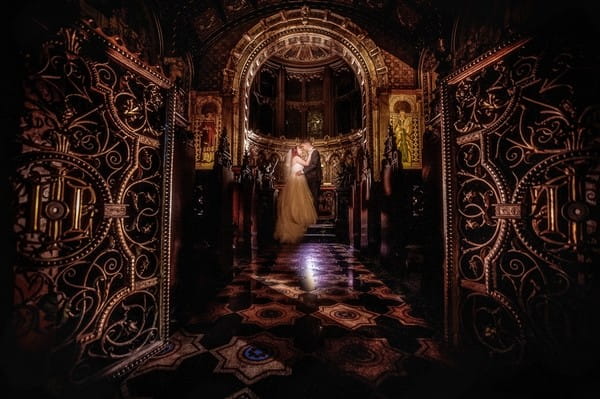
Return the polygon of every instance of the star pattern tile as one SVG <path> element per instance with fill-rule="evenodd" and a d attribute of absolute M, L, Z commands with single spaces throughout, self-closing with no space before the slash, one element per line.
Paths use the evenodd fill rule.
<path fill-rule="evenodd" d="M 392 290 L 384 281 L 367 267 L 352 247 L 334 243 L 303 243 L 298 245 L 267 249 L 236 260 L 233 281 L 221 288 L 211 301 L 196 307 L 199 312 L 186 319 L 188 323 L 175 333 L 166 349 L 130 374 L 122 384 L 125 399 L 172 397 L 170 392 L 178 392 L 183 387 L 194 395 L 185 397 L 208 397 L 232 399 L 279 399 L 283 397 L 321 399 L 339 396 L 352 397 L 353 392 L 361 398 L 394 399 L 402 396 L 405 378 L 423 373 L 425 363 L 435 370 L 453 367 L 450 357 L 425 318 L 420 318 L 408 296 L 397 289 Z"/>
<path fill-rule="evenodd" d="M 285 293 L 280 292 L 267 285 L 261 285 L 258 287 L 252 287 L 251 294 L 257 299 L 267 299 L 272 301 L 281 302 L 285 301 L 289 299 L 289 297 L 285 295 Z"/>
<path fill-rule="evenodd" d="M 378 314 L 367 310 L 363 307 L 358 307 L 340 303 L 330 306 L 320 306 L 318 311 L 312 315 L 322 320 L 323 324 L 328 325 L 338 325 L 348 329 L 354 330 L 363 326 L 369 326 L 376 325 L 375 318 L 379 316 Z"/>
<path fill-rule="evenodd" d="M 297 299 L 301 295 L 307 292 L 299 287 L 293 286 L 285 284 L 275 284 L 268 287 L 271 289 L 288 298 Z"/>
<path fill-rule="evenodd" d="M 246 387 L 246 388 L 243 389 L 225 398 L 226 399 L 259 399 L 259 398 L 253 391 Z"/>
<path fill-rule="evenodd" d="M 370 287 L 369 293 L 378 297 L 382 299 L 391 300 L 399 302 L 404 302 L 403 296 L 394 292 L 388 287 L 384 285 L 380 286 Z"/>
<path fill-rule="evenodd" d="M 226 345 L 210 351 L 220 360 L 213 372 L 220 373 L 232 373 L 246 384 L 252 384 L 270 375 L 291 375 L 291 363 L 296 354 L 291 339 L 279 338 L 266 332 L 247 337 L 235 337 Z"/>
<path fill-rule="evenodd" d="M 362 281 L 366 283 L 376 284 L 379 285 L 383 285 L 383 284 L 380 279 L 376 278 L 373 274 L 369 273 L 361 273 L 363 274 L 359 274 L 357 278 Z"/>
<path fill-rule="evenodd" d="M 407 326 L 414 326 L 429 327 L 429 325 L 424 319 L 413 316 L 410 313 L 412 309 L 408 304 L 405 303 L 398 306 L 391 306 L 389 312 L 385 314 L 397 320 L 401 323 Z"/>
<path fill-rule="evenodd" d="M 360 293 L 353 290 L 353 289 L 334 286 L 329 287 L 321 288 L 313 292 L 321 299 L 327 299 L 339 301 L 345 301 L 357 298 Z"/>
<path fill-rule="evenodd" d="M 346 336 L 341 338 L 329 340 L 325 343 L 325 349 L 322 355 L 328 362 L 338 364 L 343 371 L 351 375 L 357 376 L 370 384 L 377 385 L 386 377 L 392 375 L 401 375 L 406 373 L 400 363 L 407 355 L 391 347 L 384 338 L 369 338 L 353 336 Z"/>
<path fill-rule="evenodd" d="M 160 352 L 135 370 L 128 376 L 132 377 L 154 370 L 175 370 L 180 365 L 182 361 L 190 357 L 206 352 L 206 349 L 200 344 L 203 334 L 193 334 L 185 330 L 181 330 L 174 333 L 169 340 L 164 350 Z"/>
<path fill-rule="evenodd" d="M 221 290 L 217 295 L 220 297 L 229 297 L 241 294 L 247 292 L 247 288 L 242 285 L 238 284 L 231 284 Z"/>
<path fill-rule="evenodd" d="M 250 323 L 255 324 L 263 328 L 268 329 L 275 326 L 282 325 L 292 325 L 296 319 L 304 315 L 303 313 L 296 310 L 294 306 L 273 302 L 274 303 L 260 304 L 254 304 L 247 309 L 237 312 L 242 316 L 245 323 Z"/>

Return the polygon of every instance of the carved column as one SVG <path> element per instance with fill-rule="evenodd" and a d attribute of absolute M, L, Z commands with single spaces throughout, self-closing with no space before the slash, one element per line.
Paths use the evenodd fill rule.
<path fill-rule="evenodd" d="M 259 249 L 259 231 L 259 208 L 260 204 L 259 197 L 259 186 L 256 179 L 250 183 L 249 188 L 249 221 L 250 243 L 250 248 L 254 251 Z"/>
<path fill-rule="evenodd" d="M 216 198 L 214 210 L 218 215 L 215 229 L 217 236 L 216 249 L 220 275 L 226 282 L 230 279 L 233 265 L 233 227 L 232 223 L 233 219 L 233 177 L 231 152 L 229 140 L 226 129 L 220 135 L 218 148 L 215 154 L 215 163 L 213 171 L 215 180 Z"/>
<path fill-rule="evenodd" d="M 348 154 L 341 162 L 340 168 L 336 176 L 334 181 L 337 193 L 337 206 L 336 229 L 336 236 L 340 242 L 350 244 L 352 243 L 352 209 L 352 186 L 357 178 L 352 156 Z"/>
<path fill-rule="evenodd" d="M 275 184 L 276 178 L 275 174 L 278 161 L 274 161 L 272 158 L 266 159 L 261 158 L 256 165 L 257 177 L 256 183 L 257 205 L 256 211 L 257 227 L 257 242 L 259 247 L 271 244 L 273 239 L 275 220 L 275 197 L 276 193 Z"/>
<path fill-rule="evenodd" d="M 234 116 L 234 100 L 235 96 L 233 92 L 226 92 L 222 94 L 222 126 L 223 130 L 231 133 L 233 137 L 240 137 L 239 129 L 237 127 L 236 123 L 239 122 Z M 233 143 L 231 151 L 231 155 L 232 165 L 239 165 L 241 162 L 243 147 L 244 143 L 237 138 Z"/>
<path fill-rule="evenodd" d="M 237 251 L 247 252 L 251 248 L 252 202 L 253 198 L 252 196 L 254 179 L 252 167 L 251 168 L 248 151 L 246 151 L 243 157 L 242 165 L 236 175 L 235 191 L 235 206 L 236 214 L 234 218 L 236 223 L 235 242 L 235 246 Z"/>
<path fill-rule="evenodd" d="M 400 158 L 400 152 L 397 147 L 394 133 L 391 124 L 388 128 L 388 133 L 384 145 L 384 155 L 382 163 L 381 176 L 381 186 L 379 202 L 380 204 L 380 241 L 379 254 L 382 265 L 389 267 L 393 265 L 400 268 L 403 271 L 405 267 L 402 254 L 404 254 L 402 221 L 400 217 L 401 203 L 407 200 L 401 196 L 402 189 L 401 185 L 402 181 L 402 164 Z"/>
<path fill-rule="evenodd" d="M 357 186 L 357 202 L 355 203 L 358 220 L 359 232 L 359 237 L 358 248 L 365 253 L 371 249 L 371 244 L 369 234 L 371 232 L 372 224 L 370 218 L 374 217 L 372 210 L 372 180 L 370 163 L 371 161 L 366 142 L 364 142 L 357 158 L 359 161 L 357 166 L 359 171 L 358 175 L 360 176 Z"/>
<path fill-rule="evenodd" d="M 324 116 L 323 137 L 328 135 L 333 136 L 334 134 L 333 128 L 334 124 L 333 119 L 335 103 L 333 99 L 332 71 L 332 70 L 329 66 L 324 69 L 323 86 L 323 101 L 325 105 L 324 110 Z"/>
<path fill-rule="evenodd" d="M 360 193 L 360 183 L 355 181 L 351 188 L 351 204 L 349 208 L 349 233 L 351 244 L 354 248 L 360 249 L 361 216 L 360 207 L 361 206 Z"/>

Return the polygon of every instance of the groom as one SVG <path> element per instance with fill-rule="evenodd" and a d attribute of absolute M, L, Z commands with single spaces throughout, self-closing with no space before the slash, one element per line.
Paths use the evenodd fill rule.
<path fill-rule="evenodd" d="M 304 140 L 301 144 L 302 149 L 306 151 L 308 155 L 308 165 L 304 166 L 302 173 L 305 175 L 308 185 L 313 197 L 314 205 L 318 215 L 318 202 L 322 177 L 321 161 L 319 153 L 309 140 Z"/>

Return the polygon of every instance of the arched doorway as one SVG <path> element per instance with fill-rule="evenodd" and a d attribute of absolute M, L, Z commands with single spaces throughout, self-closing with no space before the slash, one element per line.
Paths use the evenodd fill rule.
<path fill-rule="evenodd" d="M 287 48 L 292 48 L 300 40 L 313 43 L 318 47 L 325 48 L 346 62 L 355 74 L 359 84 L 363 109 L 361 126 L 364 131 L 362 135 L 369 152 L 374 155 L 372 168 L 377 176 L 381 143 L 380 132 L 384 130 L 388 120 L 381 121 L 377 97 L 378 89 L 386 88 L 388 80 L 386 65 L 379 49 L 361 28 L 343 17 L 325 10 L 313 10 L 306 6 L 300 9 L 281 12 L 266 18 L 249 30 L 232 50 L 226 67 L 223 72 L 223 92 L 228 96 L 224 98 L 224 109 L 223 113 L 224 127 L 231 133 L 233 164 L 241 164 L 249 126 L 250 92 L 254 78 L 261 67 L 269 58 Z"/>

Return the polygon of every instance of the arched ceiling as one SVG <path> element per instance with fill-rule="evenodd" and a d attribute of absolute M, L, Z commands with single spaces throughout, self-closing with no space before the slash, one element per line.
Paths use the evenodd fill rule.
<path fill-rule="evenodd" d="M 425 42 L 434 40 L 440 35 L 442 19 L 436 0 L 323 0 L 319 1 L 283 0 L 158 0 L 163 13 L 170 23 L 164 24 L 166 30 L 171 26 L 171 31 L 165 31 L 165 38 L 170 42 L 167 46 L 180 52 L 188 51 L 192 54 L 196 65 L 200 65 L 208 71 L 221 69 L 226 56 L 248 29 L 255 25 L 262 18 L 285 10 L 296 9 L 306 6 L 312 9 L 328 10 L 345 17 L 365 30 L 379 47 L 389 52 L 413 67 L 417 66 L 419 53 Z M 298 51 L 306 50 L 298 47 Z"/>
<path fill-rule="evenodd" d="M 309 40 L 302 40 L 302 37 L 299 37 L 296 43 L 288 45 L 275 54 L 273 56 L 289 63 L 302 65 L 303 64 L 318 64 L 327 63 L 339 58 L 333 51 L 332 49 Z"/>

